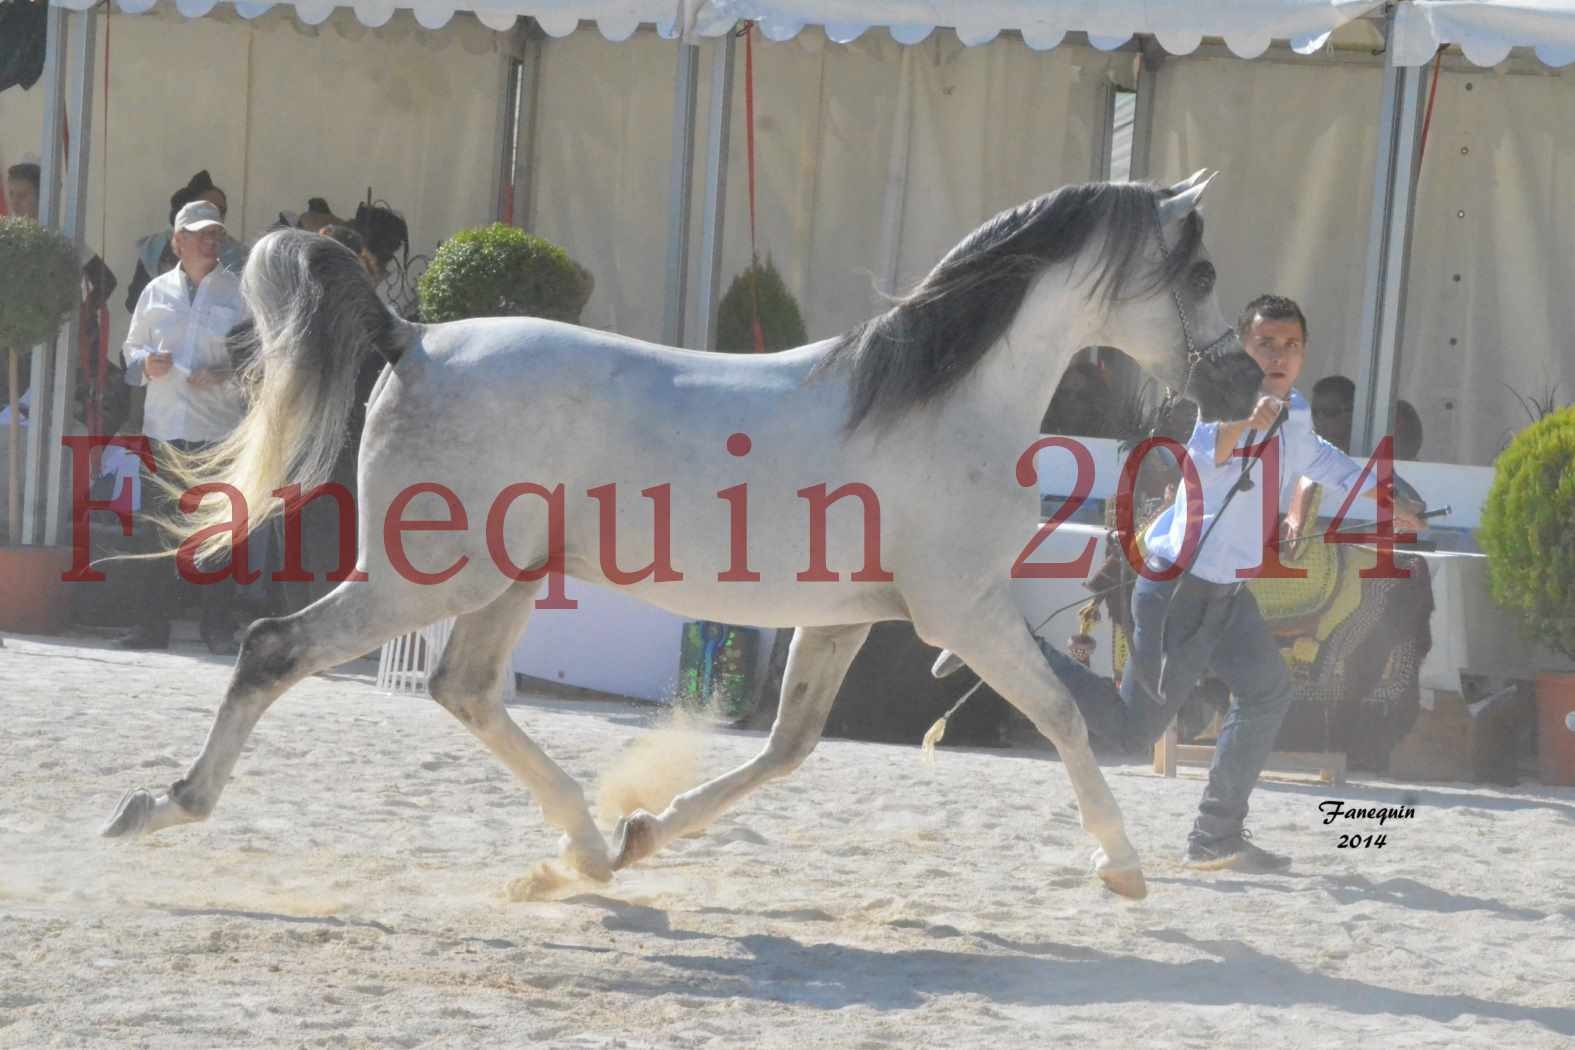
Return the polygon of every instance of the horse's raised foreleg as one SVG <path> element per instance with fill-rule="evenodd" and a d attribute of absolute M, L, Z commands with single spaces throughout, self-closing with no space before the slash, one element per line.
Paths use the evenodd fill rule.
<path fill-rule="evenodd" d="M 516 640 L 525 627 L 540 583 L 517 583 L 490 605 L 460 617 L 428 686 L 433 698 L 469 729 L 534 794 L 548 822 L 563 831 L 562 858 L 583 875 L 603 882 L 610 879 L 612 871 L 604 838 L 594 823 L 580 785 L 539 747 L 508 714 L 501 697 L 505 674 L 512 674 L 510 660 Z"/>
<path fill-rule="evenodd" d="M 833 627 L 799 628 L 795 631 L 785 670 L 778 713 L 764 749 L 752 760 L 717 778 L 680 795 L 658 817 L 641 810 L 628 815 L 617 827 L 614 868 L 623 868 L 650 855 L 674 839 L 704 826 L 767 780 L 787 775 L 801 764 L 818 743 L 832 705 L 848 669 L 871 628 L 869 624 Z"/>
<path fill-rule="evenodd" d="M 247 629 L 232 677 L 199 756 L 185 775 L 160 796 L 141 788 L 128 792 L 101 833 L 107 837 L 129 837 L 206 819 L 214 809 L 250 733 L 272 702 L 295 684 L 316 672 L 365 654 L 397 634 L 420 627 L 448 615 L 435 588 L 412 588 L 397 600 L 364 582 L 346 582 L 316 603 L 288 617 L 257 620 Z"/>
<path fill-rule="evenodd" d="M 1081 713 L 1047 664 L 1019 612 L 1004 593 L 997 593 L 969 610 L 953 610 L 945 626 L 927 625 L 926 640 L 946 647 L 963 659 L 986 683 L 1021 712 L 1053 743 L 1075 791 L 1083 827 L 1100 844 L 1094 855 L 1094 871 L 1115 893 L 1139 899 L 1147 894 L 1138 856 L 1126 835 L 1121 811 L 1092 753 Z"/>

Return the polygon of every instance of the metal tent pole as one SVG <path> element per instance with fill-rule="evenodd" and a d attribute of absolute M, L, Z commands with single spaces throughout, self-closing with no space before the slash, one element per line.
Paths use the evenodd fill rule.
<path fill-rule="evenodd" d="M 697 44 L 680 43 L 678 53 L 672 140 L 666 262 L 667 273 L 662 341 L 669 346 L 682 346 L 684 341 L 689 251 L 689 237 L 694 159 L 695 122 L 698 88 L 699 48 Z"/>
<path fill-rule="evenodd" d="M 61 229 L 76 247 L 79 259 L 88 258 L 85 242 L 90 147 L 93 135 L 93 93 L 98 13 L 92 9 L 71 14 L 71 20 L 75 27 L 71 43 L 73 74 L 71 101 L 71 140 L 66 174 Z M 49 544 L 61 543 L 61 484 L 63 472 L 63 446 L 61 440 L 69 428 L 74 391 L 73 376 L 81 334 L 81 311 L 71 312 L 63 334 L 64 342 L 57 345 L 51 404 L 43 429 L 47 439 L 47 461 L 43 542 Z"/>
<path fill-rule="evenodd" d="M 1424 67 L 1398 66 L 1394 34 L 1394 10 L 1386 15 L 1385 33 L 1386 41 L 1379 133 L 1367 253 L 1366 278 L 1359 339 L 1361 355 L 1356 383 L 1351 452 L 1368 455 L 1390 428 L 1403 329 L 1408 260 L 1414 212 Z"/>
<path fill-rule="evenodd" d="M 47 12 L 44 72 L 42 78 L 44 89 L 44 116 L 41 149 L 41 178 L 38 221 L 45 227 L 58 227 L 61 213 L 61 177 L 62 139 L 65 120 L 67 65 L 67 11 L 51 6 Z M 40 422 L 47 419 L 47 383 L 60 341 L 58 337 L 53 344 L 39 346 L 31 356 L 29 386 L 32 419 L 27 429 L 21 530 L 19 534 L 24 545 L 38 542 L 40 476 L 46 435 Z"/>
<path fill-rule="evenodd" d="M 1154 109 L 1157 98 L 1157 70 L 1163 59 L 1163 53 L 1155 42 L 1145 40 L 1137 59 L 1136 96 L 1134 102 L 1134 115 L 1130 154 L 1130 167 L 1129 178 L 1133 181 L 1144 181 L 1152 177 L 1152 130 Z"/>
<path fill-rule="evenodd" d="M 542 32 L 532 23 L 526 28 L 522 53 L 517 107 L 515 115 L 515 148 L 512 177 L 514 226 L 527 230 L 531 228 L 534 177 L 536 173 L 535 160 L 536 132 L 543 49 Z"/>
<path fill-rule="evenodd" d="M 696 349 L 714 350 L 717 307 L 719 300 L 725 217 L 736 35 L 730 31 L 718 40 L 712 59 L 705 190 L 703 205 L 701 262 L 702 275 L 693 344 Z"/>

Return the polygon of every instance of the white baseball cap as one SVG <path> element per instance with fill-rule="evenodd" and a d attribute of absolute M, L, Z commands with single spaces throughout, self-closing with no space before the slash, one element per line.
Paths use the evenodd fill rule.
<path fill-rule="evenodd" d="M 210 202 L 200 200 L 189 203 L 180 209 L 176 217 L 174 227 L 176 231 L 196 232 L 213 227 L 226 229 L 218 208 Z"/>

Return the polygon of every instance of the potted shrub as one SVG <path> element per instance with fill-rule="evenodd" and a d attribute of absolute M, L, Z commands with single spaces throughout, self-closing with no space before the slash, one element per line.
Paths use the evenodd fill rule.
<path fill-rule="evenodd" d="M 51 341 L 81 299 L 81 268 L 70 240 L 28 219 L 0 218 L 0 339 L 0 352 L 5 358 L 9 423 L 2 435 L 7 444 L 7 532 L 0 550 L 0 628 L 30 633 L 51 633 L 64 625 L 68 607 L 61 575 L 70 565 L 70 549 L 49 545 L 21 547 L 22 453 L 26 440 L 20 400 L 26 358 L 36 345 Z"/>
<path fill-rule="evenodd" d="M 723 352 L 749 353 L 754 351 L 753 322 L 756 298 L 765 351 L 772 352 L 804 345 L 808 340 L 799 306 L 768 256 L 765 264 L 755 263 L 735 278 L 718 306 L 716 348 Z"/>
<path fill-rule="evenodd" d="M 577 324 L 594 287 L 593 277 L 561 248 L 522 230 L 502 224 L 460 231 L 439 247 L 419 281 L 421 320 L 431 324 L 477 317 L 531 316 Z"/>
<path fill-rule="evenodd" d="M 1492 594 L 1497 602 L 1518 615 L 1528 636 L 1575 661 L 1575 405 L 1548 414 L 1518 434 L 1496 460 L 1494 481 L 1483 508 L 1479 540 L 1488 557 Z M 1537 679 L 1538 735 L 1543 781 L 1575 785 L 1575 674 L 1542 674 Z"/>

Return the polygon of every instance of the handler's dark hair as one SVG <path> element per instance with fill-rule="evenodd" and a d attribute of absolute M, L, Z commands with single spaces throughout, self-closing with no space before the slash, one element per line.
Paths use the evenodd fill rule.
<path fill-rule="evenodd" d="M 1295 301 L 1289 298 L 1272 294 L 1264 294 L 1255 298 L 1244 307 L 1237 324 L 1238 335 L 1244 339 L 1255 320 L 1260 316 L 1266 320 L 1296 320 L 1301 327 L 1304 344 L 1308 337 L 1308 325 L 1303 311 Z"/>

